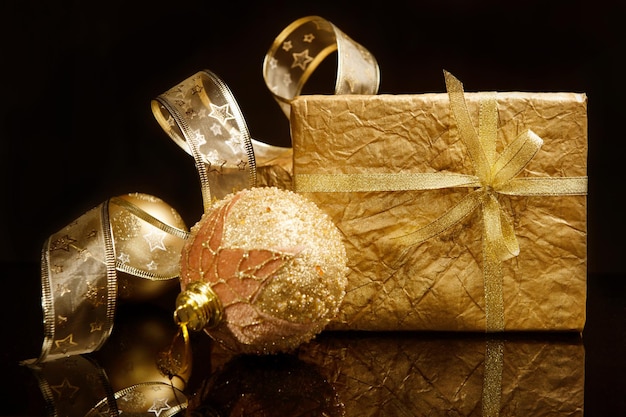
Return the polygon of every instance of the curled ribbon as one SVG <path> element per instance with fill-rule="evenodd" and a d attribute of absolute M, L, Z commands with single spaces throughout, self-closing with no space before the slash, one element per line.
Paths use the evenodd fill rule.
<path fill-rule="evenodd" d="M 498 194 L 522 196 L 544 196 L 587 195 L 587 177 L 517 177 L 542 147 L 543 140 L 529 129 L 523 132 L 498 155 L 496 151 L 497 127 L 497 105 L 495 93 L 485 93 L 481 96 L 478 132 L 476 131 L 466 104 L 462 83 L 448 72 L 444 72 L 451 112 L 456 122 L 459 135 L 466 147 L 474 168 L 474 175 L 447 173 L 353 174 L 298 174 L 294 179 L 296 192 L 339 192 L 417 190 L 428 190 L 458 187 L 476 188 L 442 215 L 427 225 L 388 239 L 396 246 L 404 247 L 397 258 L 401 260 L 410 248 L 446 231 L 480 208 L 483 220 L 483 268 L 485 296 L 486 332 L 505 330 L 501 263 L 518 255 L 520 250 L 512 223 L 502 209 L 498 200 Z"/>
<path fill-rule="evenodd" d="M 24 364 L 29 365 L 96 351 L 102 346 L 112 331 L 117 298 L 126 289 L 119 282 L 119 278 L 142 279 L 153 284 L 177 282 L 179 255 L 188 233 L 180 216 L 168 205 L 158 198 L 144 194 L 135 193 L 106 200 L 48 238 L 43 246 L 41 260 L 42 302 L 44 325 L 44 338 L 40 358 L 25 360 Z"/>
<path fill-rule="evenodd" d="M 242 189 L 263 185 L 272 185 L 281 188 L 291 188 L 292 148 L 269 145 L 252 138 L 237 101 L 225 82 L 216 74 L 208 70 L 202 70 L 151 100 L 152 112 L 160 126 L 172 140 L 193 157 L 200 178 L 204 210 L 208 209 L 215 200 Z M 308 16 L 292 22 L 277 36 L 266 54 L 263 65 L 263 74 L 267 86 L 285 114 L 289 118 L 291 100 L 298 96 L 310 76 L 324 59 L 333 52 L 337 51 L 338 63 L 335 90 L 336 94 L 375 94 L 379 86 L 379 67 L 373 55 L 327 20 L 317 16 Z"/>
<path fill-rule="evenodd" d="M 335 88 L 335 94 L 377 94 L 380 80 L 380 71 L 376 60 L 370 52 L 343 32 L 329 21 L 318 16 L 307 16 L 292 22 L 276 37 L 265 57 L 263 65 L 263 73 L 266 85 L 285 114 L 289 119 L 291 109 L 290 102 L 300 94 L 309 77 L 325 58 L 337 50 L 337 70 Z"/>
<path fill-rule="evenodd" d="M 210 71 L 204 69 L 152 100 L 152 113 L 162 128 L 180 147 L 193 156 L 200 179 L 203 199 L 203 205 L 205 210 L 211 206 L 214 199 L 220 199 L 230 192 L 256 185 L 256 161 L 250 134 L 242 113 L 230 89 L 217 75 Z"/>
<path fill-rule="evenodd" d="M 93 366 L 80 355 L 99 350 L 112 332 L 117 299 L 123 289 L 124 279 L 135 277 L 154 282 L 177 281 L 179 255 L 189 232 L 177 212 L 157 198 L 141 193 L 108 199 L 49 237 L 43 246 L 41 259 L 42 301 L 44 321 L 44 338 L 40 357 L 21 362 L 36 372 L 47 399 L 53 398 L 50 390 L 64 389 L 72 396 L 80 389 L 66 379 L 59 385 L 48 386 L 47 377 L 57 374 L 58 366 L 72 366 L 79 362 L 88 370 Z M 200 177 L 204 208 L 210 207 L 214 201 L 232 192 L 257 185 L 258 166 L 281 160 L 291 160 L 291 149 L 268 145 L 251 138 L 241 111 L 227 85 L 215 74 L 207 70 L 199 72 L 152 100 L 152 111 L 159 124 L 180 147 L 193 156 Z M 266 56 L 264 67 L 265 80 L 285 114 L 289 116 L 289 101 L 299 94 L 310 75 L 324 58 L 334 51 L 338 51 L 336 94 L 376 93 L 379 82 L 378 64 L 371 54 L 329 22 L 316 16 L 296 20 L 281 33 Z M 148 382 L 114 394 L 107 392 L 105 398 L 88 415 L 106 412 L 117 416 L 115 401 L 126 396 L 142 396 L 160 384 Z M 145 414 L 170 415 L 186 407 L 186 401 L 177 408 L 171 408 L 157 398 Z"/>

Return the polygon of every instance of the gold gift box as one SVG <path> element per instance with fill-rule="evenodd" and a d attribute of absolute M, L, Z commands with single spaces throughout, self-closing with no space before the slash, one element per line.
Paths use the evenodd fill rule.
<path fill-rule="evenodd" d="M 517 195 L 499 194 L 495 197 L 501 214 L 509 220 L 519 247 L 519 254 L 488 268 L 485 259 L 485 220 L 480 207 L 439 233 L 417 244 L 405 244 L 406 240 L 394 238 L 410 235 L 423 226 L 436 225 L 444 214 L 472 193 L 472 189 L 460 187 L 429 188 L 428 175 L 475 175 L 475 167 L 466 143 L 460 139 L 460 126 L 450 109 L 451 100 L 447 94 L 429 93 L 410 95 L 348 95 L 342 96 L 302 95 L 292 102 L 291 124 L 294 158 L 293 173 L 295 190 L 307 196 L 327 212 L 343 234 L 349 260 L 348 288 L 339 316 L 328 328 L 336 330 L 537 331 L 580 331 L 584 328 L 586 309 L 586 196 L 546 186 L 540 195 Z M 529 129 L 544 142 L 516 177 L 543 180 L 561 177 L 586 180 L 587 142 L 587 100 L 585 94 L 507 92 L 494 94 L 473 92 L 464 94 L 467 110 L 477 131 L 481 130 L 485 100 L 495 96 L 497 128 L 494 153 L 508 153 L 519 134 Z M 501 306 L 501 325 L 488 326 L 486 309 L 498 310 L 485 302 L 489 293 Z M 497 282 L 486 288 L 485 275 Z M 410 181 L 422 182 L 417 187 L 404 185 Z"/>

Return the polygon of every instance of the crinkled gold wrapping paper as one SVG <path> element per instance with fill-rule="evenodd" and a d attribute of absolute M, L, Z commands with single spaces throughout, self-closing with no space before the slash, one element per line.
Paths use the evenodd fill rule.
<path fill-rule="evenodd" d="M 267 186 L 272 186 L 289 190 L 293 189 L 293 171 L 293 148 L 290 147 L 286 148 L 274 146 L 265 146 L 258 142 L 254 142 L 255 146 L 254 150 L 257 163 L 256 171 L 257 183 L 256 185 L 260 187 Z"/>
<path fill-rule="evenodd" d="M 330 215 L 344 235 L 350 270 L 347 294 L 338 317 L 328 329 L 482 331 L 486 329 L 482 253 L 482 219 L 478 210 L 459 224 L 413 248 L 400 266 L 392 261 L 403 248 L 389 246 L 387 237 L 434 221 L 470 191 L 461 187 L 438 190 L 359 192 L 315 192 L 304 193 Z M 293 174 L 296 181 L 300 174 L 399 173 L 446 173 L 474 174 L 471 162 L 451 116 L 448 95 L 432 93 L 415 95 L 338 96 L 302 95 L 292 102 L 291 124 L 294 156 Z M 503 279 L 504 331 L 526 330 L 579 331 L 584 327 L 586 295 L 586 196 L 508 196 L 499 194 L 498 200 L 513 224 L 520 250 L 519 255 L 502 263 Z M 526 129 L 531 129 L 544 141 L 543 146 L 521 173 L 519 177 L 586 177 L 587 145 L 587 100 L 585 94 L 498 92 L 497 96 L 498 120 L 497 153 Z M 477 115 L 481 93 L 465 93 L 470 114 Z"/>
<path fill-rule="evenodd" d="M 301 347 L 298 356 L 304 362 L 317 365 L 318 372 L 332 385 L 340 402 L 344 405 L 345 417 L 398 416 L 413 415 L 444 416 L 582 416 L 584 405 L 584 347 L 579 337 L 539 340 L 514 339 L 497 341 L 479 337 L 467 338 L 457 336 L 443 337 L 426 336 L 418 333 L 403 334 L 394 332 L 383 335 L 369 332 L 349 335 L 339 332 L 331 332 L 322 335 L 312 342 Z M 501 373 L 492 376 L 486 374 L 491 362 L 501 360 Z M 496 358 L 488 358 L 488 344 L 501 346 Z"/>

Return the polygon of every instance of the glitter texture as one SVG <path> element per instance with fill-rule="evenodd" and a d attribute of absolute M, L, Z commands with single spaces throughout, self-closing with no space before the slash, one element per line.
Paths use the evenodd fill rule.
<path fill-rule="evenodd" d="M 184 248 L 181 260 L 181 277 L 183 284 L 199 279 L 209 281 L 224 306 L 224 321 L 214 329 L 206 329 L 208 334 L 232 350 L 247 353 L 271 353 L 290 350 L 315 336 L 336 316 L 345 293 L 347 268 L 347 260 L 340 233 L 329 217 L 314 204 L 299 194 L 273 187 L 258 187 L 232 194 L 217 202 L 191 230 L 191 236 Z"/>

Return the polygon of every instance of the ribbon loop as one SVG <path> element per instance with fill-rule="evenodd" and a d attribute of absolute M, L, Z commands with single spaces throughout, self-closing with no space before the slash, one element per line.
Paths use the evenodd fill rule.
<path fill-rule="evenodd" d="M 263 73 L 266 84 L 284 113 L 289 119 L 291 110 L 291 101 L 300 94 L 309 77 L 327 56 L 337 51 L 337 70 L 335 88 L 335 94 L 376 94 L 380 81 L 380 73 L 376 59 L 367 49 L 352 39 L 329 21 L 318 16 L 309 16 L 298 19 L 286 27 L 275 39 L 266 55 L 263 65 Z"/>
<path fill-rule="evenodd" d="M 194 158 L 200 179 L 204 210 L 209 209 L 214 199 L 219 199 L 229 193 L 256 185 L 256 161 L 251 138 L 242 113 L 230 89 L 217 75 L 210 71 L 204 69 L 152 100 L 151 105 L 153 114 L 164 131 L 182 148 Z"/>
<path fill-rule="evenodd" d="M 492 166 L 492 181 L 491 185 L 497 190 L 499 187 L 504 185 L 518 175 L 532 159 L 542 146 L 543 140 L 533 132 L 531 130 L 527 130 L 516 138 L 513 142 L 508 145 Z"/>
<path fill-rule="evenodd" d="M 474 167 L 476 174 L 483 185 L 489 185 L 491 181 L 490 163 L 482 143 L 473 123 L 465 100 L 463 86 L 459 80 L 447 71 L 444 71 L 445 78 L 450 104 L 451 112 L 456 122 L 460 136 L 466 146 Z M 491 115 L 493 112 L 486 111 Z"/>
<path fill-rule="evenodd" d="M 139 286 L 133 279 L 150 281 L 151 287 L 167 287 L 177 281 L 179 269 L 178 262 L 180 252 L 188 233 L 182 219 L 174 209 L 158 198 L 144 194 L 134 193 L 107 200 L 50 236 L 43 245 L 41 261 L 42 300 L 44 326 L 44 340 L 39 358 L 24 360 L 25 365 L 42 363 L 69 356 L 94 352 L 102 346 L 112 331 L 117 298 L 131 298 L 138 294 L 128 294 Z"/>

